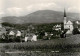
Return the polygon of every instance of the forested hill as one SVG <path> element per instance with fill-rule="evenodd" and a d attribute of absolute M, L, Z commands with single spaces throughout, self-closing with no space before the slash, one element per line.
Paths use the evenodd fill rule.
<path fill-rule="evenodd" d="M 5 22 L 13 23 L 18 24 L 31 23 L 48 23 L 61 22 L 63 21 L 63 14 L 65 13 L 56 11 L 48 10 L 40 10 L 35 12 L 34 12 L 27 15 L 18 17 L 14 16 L 10 16 L 4 17 L 1 19 Z M 79 13 L 67 13 L 67 19 L 70 20 L 74 20 L 72 21 L 79 20 L 80 20 L 79 17 Z"/>

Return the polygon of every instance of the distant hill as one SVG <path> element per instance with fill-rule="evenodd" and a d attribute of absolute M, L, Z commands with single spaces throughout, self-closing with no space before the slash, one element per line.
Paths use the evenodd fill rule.
<path fill-rule="evenodd" d="M 15 17 L 17 16 L 10 16 L 4 17 L 1 19 L 5 22 L 14 23 L 18 24 L 17 23 L 19 24 L 26 23 L 48 23 L 61 22 L 63 21 L 63 14 L 65 13 L 56 11 L 48 10 L 40 10 L 35 12 L 34 12 L 25 16 Z M 67 18 L 70 20 L 74 20 L 72 21 L 76 20 L 79 20 L 79 14 L 77 13 L 67 13 Z"/>

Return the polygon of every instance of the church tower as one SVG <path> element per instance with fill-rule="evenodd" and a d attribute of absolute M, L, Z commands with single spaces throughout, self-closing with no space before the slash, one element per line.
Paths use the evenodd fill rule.
<path fill-rule="evenodd" d="M 66 29 L 67 18 L 65 8 L 64 11 L 64 29 Z"/>

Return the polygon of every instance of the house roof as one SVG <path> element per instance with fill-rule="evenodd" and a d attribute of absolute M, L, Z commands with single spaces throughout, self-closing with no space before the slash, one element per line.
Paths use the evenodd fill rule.
<path fill-rule="evenodd" d="M 75 21 L 76 24 L 80 24 L 80 21 L 76 20 L 78 21 Z"/>

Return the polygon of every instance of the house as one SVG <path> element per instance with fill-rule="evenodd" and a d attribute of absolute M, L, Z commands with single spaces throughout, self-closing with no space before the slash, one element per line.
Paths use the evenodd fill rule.
<path fill-rule="evenodd" d="M 16 37 L 20 37 L 21 35 L 21 31 L 18 30 L 16 34 Z"/>
<path fill-rule="evenodd" d="M 74 22 L 77 23 L 75 24 L 80 25 L 80 22 L 78 20 Z"/>
<path fill-rule="evenodd" d="M 26 33 L 25 40 L 25 42 L 30 41 L 37 41 L 37 35 L 36 35 L 33 33 Z"/>
<path fill-rule="evenodd" d="M 53 26 L 53 30 L 57 30 L 55 31 L 61 30 L 61 24 L 57 24 Z"/>
<path fill-rule="evenodd" d="M 79 20 L 75 20 L 77 21 L 74 21 L 74 28 L 80 28 L 80 21 Z"/>
<path fill-rule="evenodd" d="M 15 33 L 12 29 L 9 33 L 10 36 L 14 36 L 15 34 Z"/>

